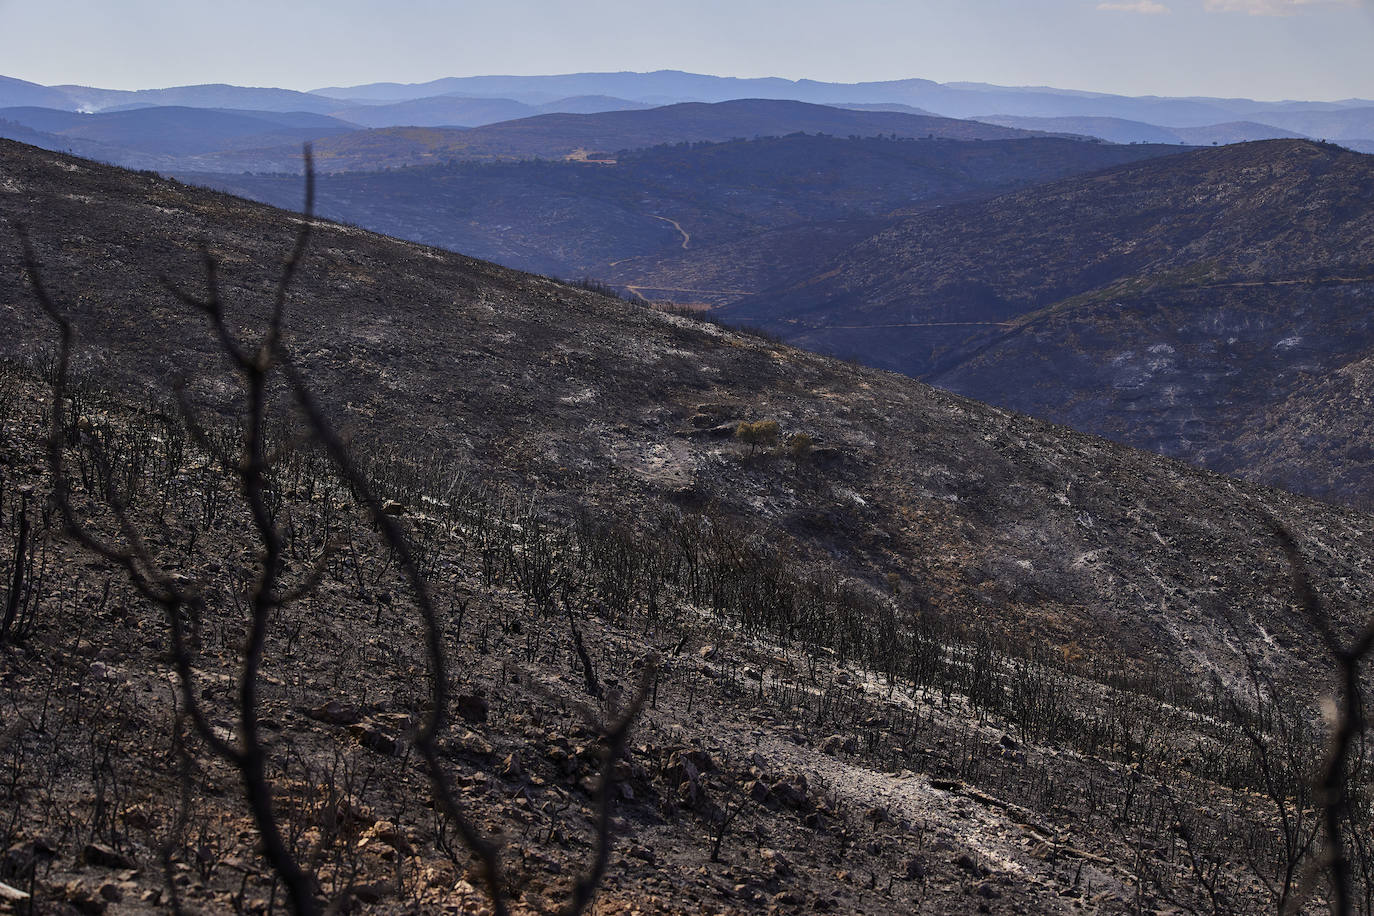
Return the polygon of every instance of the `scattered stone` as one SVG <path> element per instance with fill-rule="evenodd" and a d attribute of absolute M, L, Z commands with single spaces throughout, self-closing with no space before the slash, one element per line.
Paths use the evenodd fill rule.
<path fill-rule="evenodd" d="M 81 859 L 86 865 L 115 869 L 132 869 L 137 867 L 137 863 L 131 858 L 103 844 L 92 843 L 83 848 Z"/>
<path fill-rule="evenodd" d="M 483 736 L 471 731 L 466 731 L 456 740 L 457 748 L 462 752 L 474 757 L 489 758 L 494 754 L 494 747 Z"/>
<path fill-rule="evenodd" d="M 407 508 L 401 503 L 397 501 L 388 499 L 383 502 L 381 507 L 383 514 L 394 517 L 402 516 L 407 513 Z"/>
<path fill-rule="evenodd" d="M 0 863 L 0 869 L 9 876 L 22 876 L 30 874 L 39 865 L 53 861 L 56 857 L 56 850 L 53 844 L 41 838 L 30 841 L 21 841 L 10 846 Z"/>
<path fill-rule="evenodd" d="M 362 717 L 362 712 L 355 707 L 343 704 L 335 700 L 331 700 L 323 704 L 310 709 L 307 714 L 312 719 L 334 725 L 351 725 L 359 721 Z"/>
<path fill-rule="evenodd" d="M 991 873 L 990 869 L 977 863 L 969 854 L 962 854 L 955 859 L 956 866 L 965 871 L 979 878 L 987 878 Z"/>
<path fill-rule="evenodd" d="M 352 889 L 353 894 L 358 900 L 371 905 L 375 905 L 395 892 L 391 885 L 381 882 L 355 885 Z"/>
<path fill-rule="evenodd" d="M 699 748 L 693 748 L 683 752 L 684 756 L 689 760 L 703 773 L 712 772 L 716 770 L 715 762 L 708 752 Z"/>
<path fill-rule="evenodd" d="M 394 756 L 397 750 L 397 743 L 395 738 L 380 729 L 375 723 L 365 721 L 350 725 L 349 731 L 360 745 L 385 756 Z"/>
<path fill-rule="evenodd" d="M 822 752 L 833 756 L 841 753 L 853 755 L 858 753 L 859 747 L 855 738 L 851 736 L 830 735 L 822 744 Z"/>
<path fill-rule="evenodd" d="M 456 697 L 457 708 L 461 717 L 470 723 L 484 723 L 488 721 L 489 711 L 489 704 L 485 697 L 474 694 L 467 694 Z"/>
<path fill-rule="evenodd" d="M 569 775 L 577 768 L 577 759 L 571 755 L 566 747 L 554 743 L 546 750 L 546 757 L 556 765 L 565 775 Z"/>
<path fill-rule="evenodd" d="M 690 776 L 678 783 L 678 793 L 683 803 L 693 809 L 700 809 L 707 806 L 707 798 L 696 771 L 692 770 Z"/>
<path fill-rule="evenodd" d="M 715 769 L 714 761 L 706 751 L 696 748 L 684 748 L 670 752 L 664 774 L 674 783 L 679 785 L 685 782 L 697 783 L 702 773 L 709 772 Z"/>
<path fill-rule="evenodd" d="M 394 822 L 382 820 L 377 822 L 367 830 L 363 837 L 364 841 L 375 841 L 386 845 L 404 855 L 413 855 L 415 851 L 413 846 L 404 833 Z"/>
<path fill-rule="evenodd" d="M 879 806 L 875 806 L 868 809 L 865 813 L 865 820 L 872 822 L 875 828 L 880 824 L 892 825 L 893 821 L 890 813 L 886 808 Z"/>
<path fill-rule="evenodd" d="M 652 850 L 645 846 L 636 844 L 631 846 L 626 853 L 631 857 L 640 860 L 652 865 L 656 863 L 656 856 Z"/>
<path fill-rule="evenodd" d="M 807 783 L 804 774 L 795 774 L 790 777 L 779 780 L 772 785 L 770 792 L 779 803 L 788 808 L 799 809 L 808 805 L 809 799 Z"/>
<path fill-rule="evenodd" d="M 782 853 L 772 849 L 762 849 L 759 855 L 765 864 L 771 866 L 775 875 L 781 878 L 790 876 L 795 873 L 792 864 Z"/>
<path fill-rule="evenodd" d="M 29 899 L 29 894 L 2 882 L 0 882 L 0 901 L 14 903 L 22 902 Z"/>
<path fill-rule="evenodd" d="M 108 907 L 108 901 L 95 892 L 81 880 L 77 879 L 70 882 L 64 887 L 62 894 L 65 900 L 71 907 L 79 912 L 93 916 L 104 913 Z"/>

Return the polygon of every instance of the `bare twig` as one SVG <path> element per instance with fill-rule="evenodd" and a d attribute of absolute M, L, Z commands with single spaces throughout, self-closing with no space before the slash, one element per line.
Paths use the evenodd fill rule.
<path fill-rule="evenodd" d="M 618 718 L 602 730 L 602 740 L 606 746 L 603 755 L 602 776 L 598 792 L 597 846 L 590 867 L 578 880 L 573 891 L 573 897 L 564 911 L 565 916 L 577 916 L 591 903 L 604 875 L 612 845 L 611 814 L 616 784 L 613 771 L 624 753 L 631 729 L 649 695 L 657 669 L 657 661 L 651 658 L 644 666 L 633 698 Z"/>
<path fill-rule="evenodd" d="M 271 348 L 279 336 L 279 316 L 252 360 L 227 331 L 218 301 L 213 257 L 205 256 L 212 297 L 203 305 L 217 328 L 221 344 L 242 375 L 246 392 L 245 431 L 239 467 L 242 491 L 261 541 L 260 572 L 251 601 L 252 613 L 239 684 L 238 748 L 223 740 L 210 725 L 197 701 L 191 658 L 182 623 L 183 608 L 204 612 L 203 596 L 193 582 L 188 586 L 160 568 L 117 493 L 108 493 L 108 502 L 120 529 L 124 546 L 117 546 L 97 537 L 73 509 L 65 469 L 65 431 L 62 416 L 76 329 L 48 293 L 29 241 L 21 226 L 20 236 L 25 268 L 39 304 L 60 330 L 59 355 L 53 390 L 48 455 L 54 497 L 68 532 L 83 546 L 122 568 L 141 595 L 163 608 L 170 625 L 173 662 L 179 678 L 186 710 L 201 737 L 219 755 L 239 769 L 245 796 L 263 844 L 264 856 L 285 885 L 294 911 L 304 915 L 318 912 L 313 885 L 285 844 L 274 813 L 271 789 L 266 776 L 266 754 L 259 738 L 257 685 L 270 609 L 278 603 L 275 583 L 281 567 L 282 541 L 265 499 L 265 429 Z M 310 220 L 308 213 L 279 288 L 278 300 L 285 298 L 286 282 L 308 237 Z"/>
<path fill-rule="evenodd" d="M 1334 897 L 1333 910 L 1342 916 L 1355 912 L 1351 861 L 1347 850 L 1344 827 L 1351 805 L 1349 778 L 1352 751 L 1366 727 L 1360 668 L 1363 661 L 1374 649 L 1374 620 L 1349 644 L 1343 643 L 1334 628 L 1314 588 L 1304 559 L 1291 533 L 1284 527 L 1271 519 L 1271 524 L 1288 560 L 1293 589 L 1300 608 L 1322 638 L 1336 665 L 1339 692 L 1328 752 L 1318 786 L 1328 848 L 1328 866 Z"/>
<path fill-rule="evenodd" d="M 320 911 L 314 880 L 306 874 L 286 844 L 276 818 L 266 771 L 267 756 L 258 734 L 258 685 L 271 609 L 309 595 L 327 569 L 328 546 L 310 575 L 294 588 L 283 588 L 279 580 L 286 546 L 271 509 L 267 477 L 275 459 L 267 449 L 270 388 L 278 372 L 305 419 L 308 431 L 370 516 L 410 588 L 423 626 L 430 685 L 430 708 L 414 740 L 428 768 L 437 807 L 457 831 L 478 862 L 496 916 L 509 913 L 498 850 L 462 812 L 452 780 L 441 760 L 437 741 L 448 723 L 450 692 L 444 631 L 411 540 L 398 522 L 384 511 L 382 502 L 296 365 L 284 338 L 285 305 L 309 242 L 313 223 L 314 173 L 310 147 L 305 148 L 306 202 L 295 241 L 279 274 L 266 327 L 253 347 L 241 340 L 229 326 L 221 296 L 217 260 L 204 246 L 201 251 L 206 287 L 204 298 L 191 294 L 163 276 L 162 283 L 180 302 L 208 317 L 220 347 L 240 379 L 244 399 L 242 436 L 237 455 L 226 454 L 206 431 L 179 382 L 175 392 L 191 437 L 210 457 L 238 475 L 241 495 L 259 543 L 259 569 L 248 603 L 249 623 L 238 686 L 238 746 L 218 737 L 200 706 L 182 613 L 203 617 L 206 603 L 198 585 L 162 570 L 117 492 L 110 492 L 106 501 L 118 526 L 121 540 L 112 543 L 97 536 L 73 506 L 64 464 L 67 432 L 63 416 L 75 329 L 46 290 L 26 235 L 20 230 L 25 267 L 41 307 L 58 328 L 60 340 L 53 391 L 48 456 L 55 501 L 66 528 L 81 545 L 122 569 L 140 594 L 163 609 L 169 622 L 172 654 L 185 715 L 212 750 L 239 769 L 244 792 L 269 863 L 286 888 L 294 911 L 312 916 Z M 587 872 L 577 881 L 567 912 L 575 916 L 587 908 L 604 876 L 612 843 L 611 810 L 614 799 L 615 770 L 653 682 L 653 661 L 645 667 L 638 691 L 619 717 L 608 725 L 597 724 L 604 744 L 597 846 Z M 599 720 L 587 709 L 588 722 Z"/>

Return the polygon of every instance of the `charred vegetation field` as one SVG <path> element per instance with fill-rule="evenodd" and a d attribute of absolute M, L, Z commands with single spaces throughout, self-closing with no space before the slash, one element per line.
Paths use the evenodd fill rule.
<path fill-rule="evenodd" d="M 6 248 L 0 309 L 13 333 L 0 382 L 4 614 L 0 889 L 12 910 L 578 911 L 595 896 L 597 912 L 1258 912 L 1370 905 L 1369 778 L 1355 704 L 1367 612 L 1374 547 L 1366 516 L 1210 474 L 846 363 L 449 254 L 320 222 L 277 311 L 281 260 L 303 227 L 289 213 L 8 144 L 0 177 L 4 229 L 25 223 L 34 261 Z M 52 314 L 73 322 L 77 344 L 68 354 Z"/>

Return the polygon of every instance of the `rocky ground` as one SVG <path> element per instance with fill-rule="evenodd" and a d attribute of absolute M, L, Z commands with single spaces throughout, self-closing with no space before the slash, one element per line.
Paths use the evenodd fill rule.
<path fill-rule="evenodd" d="M 1098 683 L 1045 663 L 1027 663 L 951 637 L 936 653 L 952 668 L 992 671 L 1000 697 L 1036 689 L 1057 694 L 1042 716 L 1019 716 L 950 678 L 926 686 L 874 674 L 856 659 L 741 627 L 665 586 L 650 617 L 641 592 L 626 615 L 613 611 L 614 588 L 582 554 L 596 541 L 563 542 L 567 617 L 542 607 L 518 569 L 532 542 L 495 521 L 418 497 L 392 508 L 427 546 L 454 675 L 453 727 L 440 743 L 469 818 L 500 845 L 506 891 L 519 912 L 555 912 L 590 861 L 601 781 L 600 727 L 627 704 L 646 665 L 658 667 L 611 790 L 614 847 L 596 912 L 1171 912 L 1195 908 L 1211 888 L 1235 911 L 1263 911 L 1277 860 L 1269 801 L 1244 779 L 1254 764 L 1219 711 L 1181 710 L 1157 696 Z M 63 538 L 40 508 L 44 385 L 27 372 L 7 371 L 4 470 L 8 518 L 27 503 L 37 539 L 39 585 L 2 657 L 4 848 L 0 880 L 47 912 L 266 911 L 285 904 L 260 855 L 234 773 L 187 726 L 168 662 L 167 622 L 110 566 Z M 435 813 L 413 735 L 428 700 L 420 629 L 409 596 L 367 522 L 313 463 L 291 464 L 279 517 L 295 538 L 286 577 L 304 577 L 310 556 L 328 543 L 324 580 L 271 619 L 257 717 L 268 747 L 278 816 L 295 852 L 317 880 L 320 897 L 344 910 L 489 912 L 483 883 L 445 818 Z M 213 729 L 226 740 L 236 733 L 235 696 L 254 552 L 231 478 L 207 472 L 204 455 L 146 467 L 139 516 L 163 564 L 214 596 L 212 618 L 195 621 L 195 686 Z M 100 430 L 151 422 L 116 401 L 89 401 Z M 568 620 L 584 640 L 602 696 L 591 695 Z M 99 532 L 111 535 L 100 502 L 78 499 Z"/>

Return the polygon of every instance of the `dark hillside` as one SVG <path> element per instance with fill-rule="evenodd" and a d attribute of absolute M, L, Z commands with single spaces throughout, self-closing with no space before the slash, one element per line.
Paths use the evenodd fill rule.
<path fill-rule="evenodd" d="M 717 303 L 733 301 L 793 277 L 800 277 L 844 247 L 874 233 L 896 214 L 999 192 L 1176 151 L 1162 146 L 1116 146 L 1045 137 L 974 142 L 842 138 L 801 134 L 756 140 L 672 145 L 622 153 L 613 166 L 570 162 L 467 163 L 320 176 L 320 213 L 394 236 L 467 253 L 509 266 L 564 277 L 591 276 L 641 290 L 649 297 Z M 299 179 L 291 176 L 189 174 L 186 179 L 286 208 L 299 206 Z M 741 262 L 761 257 L 766 273 Z"/>
<path fill-rule="evenodd" d="M 1264 428 L 1264 413 L 1310 379 L 1334 371 L 1374 346 L 1368 303 L 1374 287 L 1374 157 L 1304 141 L 1268 141 L 1161 158 L 965 206 L 915 216 L 852 248 L 810 278 L 725 309 L 730 318 L 760 324 L 796 343 L 932 380 L 954 390 L 1229 472 L 1294 483 L 1295 478 L 1259 469 L 1278 442 L 1238 449 L 1231 446 L 1244 432 Z M 1327 488 L 1319 475 L 1303 490 L 1349 501 L 1363 497 L 1345 486 Z"/>
<path fill-rule="evenodd" d="M 259 737 L 273 806 L 315 904 L 388 912 L 484 912 L 483 880 L 424 775 L 448 773 L 463 812 L 498 848 L 514 913 L 558 911 L 595 852 L 599 810 L 614 842 L 598 912 L 1128 913 L 1225 898 L 1251 909 L 1275 909 L 1314 854 L 1285 855 L 1277 809 L 1312 829 L 1310 772 L 1323 755 L 1315 703 L 1331 676 L 1311 618 L 1295 608 L 1289 567 L 1270 518 L 1293 530 L 1314 586 L 1344 638 L 1374 599 L 1374 530 L 1367 516 L 1205 472 L 867 369 L 435 249 L 320 222 L 287 308 L 295 356 L 387 501 L 377 512 L 409 533 L 440 611 L 430 631 L 356 495 L 280 417 L 263 504 L 289 547 L 270 575 L 303 596 L 258 615 L 245 608 L 264 564 L 235 484 L 253 477 L 252 463 L 217 464 L 212 452 L 244 441 L 217 416 L 237 386 L 204 325 L 156 281 L 164 273 L 197 292 L 201 239 L 216 255 L 230 329 L 260 328 L 295 218 L 280 210 L 11 143 L 0 144 L 0 233 L 26 223 L 52 293 L 80 325 L 77 377 L 57 421 L 75 504 L 101 536 L 118 537 L 112 493 L 178 589 L 206 600 L 163 615 L 104 560 L 81 551 L 54 525 L 42 449 L 54 331 L 38 313 L 12 247 L 0 247 L 0 348 L 19 362 L 0 366 L 0 527 L 31 574 L 17 620 L 0 641 L 5 811 L 0 894 L 47 908 L 269 911 L 282 903 L 233 771 L 206 744 Z M 452 672 L 450 721 L 432 757 L 419 745 L 429 706 L 425 632 Z M 600 768 L 603 725 L 656 669 L 623 758 Z M 190 630 L 192 691 L 169 689 L 168 622 Z M 168 405 L 167 382 L 184 376 L 208 432 L 192 436 Z M 246 644 L 264 646 L 249 712 L 235 711 Z M 183 722 L 188 694 L 206 715 L 196 732 Z"/>
<path fill-rule="evenodd" d="M 1141 658 L 1186 653 L 1205 666 L 1226 666 L 1215 623 L 1229 614 L 1254 615 L 1272 629 L 1286 626 L 1282 599 L 1260 585 L 1279 573 L 1280 558 L 1265 542 L 1255 506 L 1271 504 L 1337 553 L 1364 522 L 1335 510 L 1195 472 L 1153 457 L 955 397 L 903 378 L 770 344 L 462 257 L 341 227 L 322 226 L 293 309 L 292 325 L 305 365 L 339 416 L 353 417 L 367 439 L 444 453 L 567 503 L 610 500 L 651 513 L 664 501 L 710 506 L 786 532 L 806 555 L 833 557 L 848 573 L 876 584 L 893 571 L 942 613 L 1016 626 L 1058 642 L 1102 640 Z M 292 229 L 282 212 L 223 196 L 7 144 L 3 177 L 5 221 L 27 221 L 63 295 L 81 307 L 88 372 L 138 385 L 188 372 L 193 383 L 217 362 L 194 317 L 157 287 L 158 274 L 195 275 L 197 239 L 206 238 L 224 256 L 226 289 L 246 294 L 263 289 L 267 269 Z M 784 461 L 747 462 L 710 427 L 775 418 L 787 433 L 807 433 L 825 450 L 803 473 Z M 17 357 L 50 339 L 17 276 L 10 248 L 2 294 L 9 352 Z M 1221 546 L 1253 542 L 1263 574 L 1251 582 Z M 1167 616 L 1140 613 L 1141 604 L 1164 607 Z"/>

